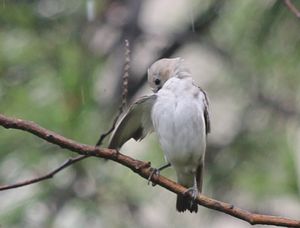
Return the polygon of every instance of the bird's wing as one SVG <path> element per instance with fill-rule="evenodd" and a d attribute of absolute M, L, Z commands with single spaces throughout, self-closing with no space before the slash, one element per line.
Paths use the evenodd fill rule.
<path fill-rule="evenodd" d="M 111 137 L 108 148 L 117 149 L 121 148 L 124 143 L 133 137 L 136 140 L 142 140 L 147 134 L 153 130 L 152 122 L 151 117 L 151 111 L 157 95 L 152 95 L 150 96 L 144 96 L 139 99 L 133 104 L 131 106 L 128 111 L 120 121 L 117 126 Z"/>
<path fill-rule="evenodd" d="M 201 92 L 202 91 L 204 95 L 204 114 L 206 129 L 206 134 L 210 133 L 211 131 L 211 127 L 209 113 L 209 103 L 208 98 L 205 91 L 200 88 Z"/>
<path fill-rule="evenodd" d="M 195 86 L 199 88 L 200 91 L 203 95 L 204 112 L 204 117 L 206 130 L 206 134 L 210 133 L 211 131 L 211 127 L 209 113 L 209 102 L 206 92 L 200 87 L 194 83 Z"/>

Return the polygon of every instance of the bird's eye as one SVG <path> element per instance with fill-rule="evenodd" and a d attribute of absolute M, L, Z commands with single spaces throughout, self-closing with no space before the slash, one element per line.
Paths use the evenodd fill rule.
<path fill-rule="evenodd" d="M 161 81 L 159 80 L 161 79 L 155 79 L 154 83 L 156 84 L 154 85 L 159 85 Z"/>

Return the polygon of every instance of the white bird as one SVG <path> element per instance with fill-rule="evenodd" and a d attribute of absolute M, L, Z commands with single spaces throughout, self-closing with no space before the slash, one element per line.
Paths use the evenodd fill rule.
<path fill-rule="evenodd" d="M 167 164 L 157 169 L 156 174 L 161 170 L 171 165 L 176 171 L 178 183 L 188 188 L 185 194 L 177 196 L 176 208 L 180 212 L 187 210 L 191 212 L 198 212 L 198 207 L 194 200 L 202 190 L 203 170 L 207 135 L 210 131 L 210 125 L 208 109 L 208 100 L 205 92 L 194 83 L 189 70 L 185 67 L 183 59 L 179 58 L 174 58 L 170 59 L 161 59 L 152 64 L 148 71 L 148 82 L 154 93 L 154 94 L 142 97 L 135 102 L 129 109 L 116 128 L 112 136 L 108 147 L 118 149 L 130 138 L 137 140 L 141 140 L 154 128 L 164 153 Z M 193 197 L 192 199 L 189 194 Z"/>

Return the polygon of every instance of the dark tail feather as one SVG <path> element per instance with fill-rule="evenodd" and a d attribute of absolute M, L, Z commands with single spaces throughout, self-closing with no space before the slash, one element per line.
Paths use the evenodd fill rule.
<path fill-rule="evenodd" d="M 177 195 L 177 197 L 176 208 L 178 212 L 183 212 L 187 210 L 188 210 L 192 213 L 193 212 L 197 213 L 198 209 L 198 206 L 196 202 L 190 196 L 186 195 Z M 203 174 L 203 165 L 204 167 L 203 159 L 196 170 L 196 177 L 197 187 L 200 194 L 202 190 Z"/>
<path fill-rule="evenodd" d="M 198 167 L 196 171 L 196 172 L 197 187 L 200 194 L 202 191 L 203 175 L 204 168 L 204 164 L 203 159 L 202 161 Z"/>
<path fill-rule="evenodd" d="M 176 208 L 178 212 L 183 212 L 187 210 L 188 210 L 192 213 L 193 212 L 197 213 L 198 209 L 198 207 L 197 203 L 192 200 L 190 196 L 186 196 L 178 195 L 177 196 Z"/>

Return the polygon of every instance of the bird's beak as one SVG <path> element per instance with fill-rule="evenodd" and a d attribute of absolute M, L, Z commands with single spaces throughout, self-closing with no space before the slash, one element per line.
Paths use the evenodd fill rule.
<path fill-rule="evenodd" d="M 158 87 L 154 89 L 153 90 L 154 93 L 156 93 L 163 87 L 159 86 L 161 87 Z"/>

